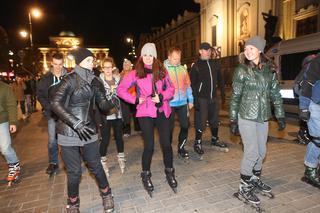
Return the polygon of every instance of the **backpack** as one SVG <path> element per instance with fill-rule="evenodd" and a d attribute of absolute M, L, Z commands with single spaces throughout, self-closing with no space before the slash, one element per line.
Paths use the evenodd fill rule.
<path fill-rule="evenodd" d="M 294 81 L 293 90 L 296 97 L 299 97 L 301 95 L 301 91 L 302 83 L 306 80 L 306 76 L 308 71 L 310 67 L 310 65 L 312 61 L 316 56 L 315 54 L 311 54 L 313 55 L 309 55 L 304 58 L 302 64 L 302 68 L 298 75 L 297 76 Z"/>

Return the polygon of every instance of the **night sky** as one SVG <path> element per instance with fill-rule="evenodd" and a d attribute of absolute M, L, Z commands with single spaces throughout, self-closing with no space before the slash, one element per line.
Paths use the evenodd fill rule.
<path fill-rule="evenodd" d="M 183 14 L 183 10 L 195 11 L 199 11 L 199 5 L 192 0 L 132 0 L 124 1 L 118 0 L 114 1 L 106 0 L 93 0 L 89 1 L 71 0 L 50 0 L 42 1 L 20 0 L 6 0 L 1 2 L 0 15 L 0 26 L 4 27 L 9 35 L 10 42 L 14 47 L 28 46 L 28 40 L 23 40 L 17 36 L 20 28 L 28 29 L 28 21 L 27 10 L 33 5 L 39 6 L 45 15 L 39 20 L 33 19 L 33 39 L 36 46 L 49 44 L 49 36 L 57 35 L 62 31 L 72 31 L 78 36 L 84 37 L 84 46 L 95 46 L 100 45 L 109 47 L 111 51 L 110 55 L 116 59 L 121 61 L 129 53 L 129 48 L 125 41 L 126 36 L 134 35 L 136 46 L 138 42 L 138 37 L 141 32 L 150 32 L 151 27 L 163 26 L 173 18 L 176 18 L 178 14 Z"/>

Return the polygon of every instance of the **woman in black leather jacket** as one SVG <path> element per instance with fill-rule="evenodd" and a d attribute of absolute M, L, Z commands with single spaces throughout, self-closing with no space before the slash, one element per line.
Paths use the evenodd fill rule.
<path fill-rule="evenodd" d="M 93 108 L 98 107 L 103 111 L 107 111 L 114 106 L 111 101 L 106 100 L 104 89 L 99 81 L 94 75 L 92 71 L 94 58 L 92 53 L 88 50 L 84 48 L 78 48 L 73 54 L 76 62 L 76 66 L 73 71 L 64 78 L 58 86 L 56 91 L 51 100 L 52 109 L 58 115 L 59 119 L 57 126 L 58 142 L 61 148 L 61 153 L 67 172 L 68 184 L 68 199 L 67 212 L 72 213 L 79 212 L 80 201 L 79 198 L 79 186 L 81 175 L 81 158 L 80 149 L 82 149 L 83 157 L 89 169 L 94 175 L 97 181 L 103 201 L 104 208 L 105 212 L 109 212 L 113 211 L 114 205 L 113 199 L 107 178 L 100 161 L 98 136 L 93 114 Z"/>

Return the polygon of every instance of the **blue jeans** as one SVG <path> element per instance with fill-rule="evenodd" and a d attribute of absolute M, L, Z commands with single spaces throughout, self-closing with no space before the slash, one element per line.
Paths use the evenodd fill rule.
<path fill-rule="evenodd" d="M 56 122 L 54 119 L 50 118 L 48 120 L 48 149 L 49 163 L 58 164 L 58 149 L 57 136 L 55 128 L 56 124 Z"/>
<path fill-rule="evenodd" d="M 315 103 L 311 101 L 309 106 L 310 116 L 308 123 L 309 134 L 313 137 L 320 137 L 320 105 Z M 313 141 L 309 143 L 306 150 L 305 161 L 305 165 L 312 168 L 317 168 L 320 162 L 320 147 L 318 147 L 320 143 L 320 140 L 311 139 L 313 140 Z M 317 147 L 315 144 L 316 142 L 318 145 Z"/>
<path fill-rule="evenodd" d="M 0 124 L 0 150 L 1 152 L 4 156 L 8 164 L 11 164 L 16 163 L 19 161 L 17 157 L 16 153 L 12 147 L 11 142 L 11 138 L 9 130 L 9 123 L 7 122 L 5 122 Z"/>

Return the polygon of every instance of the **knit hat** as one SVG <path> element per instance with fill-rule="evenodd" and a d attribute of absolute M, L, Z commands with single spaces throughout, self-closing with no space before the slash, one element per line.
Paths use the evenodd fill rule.
<path fill-rule="evenodd" d="M 264 52 L 264 49 L 266 44 L 266 40 L 262 38 L 259 36 L 255 36 L 250 38 L 245 42 L 245 48 L 247 45 L 251 45 L 257 48 L 259 51 Z"/>
<path fill-rule="evenodd" d="M 208 50 L 212 47 L 211 46 L 208 42 L 202 42 L 200 45 L 199 49 L 202 50 L 200 49 Z"/>
<path fill-rule="evenodd" d="M 157 58 L 157 54 L 156 47 L 154 43 L 147 43 L 142 47 L 141 52 L 141 56 L 146 55 L 150 55 L 154 57 L 155 58 Z"/>
<path fill-rule="evenodd" d="M 90 56 L 93 57 L 95 56 L 92 53 L 92 52 L 85 48 L 80 47 L 76 49 L 72 52 L 73 57 L 74 55 L 75 63 L 78 65 L 86 58 Z"/>

